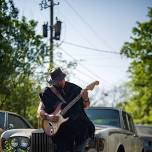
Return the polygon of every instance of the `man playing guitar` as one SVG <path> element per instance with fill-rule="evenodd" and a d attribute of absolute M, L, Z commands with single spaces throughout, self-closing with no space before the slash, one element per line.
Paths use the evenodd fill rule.
<path fill-rule="evenodd" d="M 60 122 L 59 116 L 55 111 L 59 110 L 58 109 L 58 105 L 61 104 L 60 109 L 60 110 L 64 109 L 68 105 L 80 94 L 80 98 L 78 98 L 75 104 L 68 109 L 68 111 L 64 114 L 63 118 L 69 118 L 65 122 L 61 124 L 58 131 L 54 134 L 52 134 L 52 138 L 54 142 L 57 146 L 57 152 L 84 152 L 85 145 L 86 141 L 88 138 L 92 138 L 94 135 L 95 128 L 93 124 L 89 119 L 85 113 L 84 108 L 88 107 L 90 105 L 90 101 L 89 101 L 87 89 L 83 90 L 78 86 L 65 80 L 65 78 L 66 74 L 62 72 L 61 68 L 55 68 L 50 74 L 51 79 L 48 81 L 50 85 L 50 87 L 46 87 L 43 92 L 40 93 L 41 102 L 40 103 L 38 109 L 38 115 L 44 120 L 51 122 L 47 124 L 53 124 L 58 123 L 59 120 Z M 55 88 L 56 92 L 64 99 L 60 100 L 58 96 L 52 91 L 51 87 Z"/>

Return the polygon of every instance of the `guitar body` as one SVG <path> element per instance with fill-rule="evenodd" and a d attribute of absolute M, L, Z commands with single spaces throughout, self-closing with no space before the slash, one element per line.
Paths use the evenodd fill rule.
<path fill-rule="evenodd" d="M 52 122 L 48 120 L 44 119 L 42 121 L 42 126 L 44 130 L 44 131 L 47 135 L 52 136 L 55 134 L 56 134 L 56 133 L 59 129 L 60 125 L 68 120 L 68 118 L 62 118 L 64 117 L 60 114 L 61 110 L 62 103 L 60 103 L 56 108 L 52 114 L 53 115 L 55 115 L 59 117 L 59 118 L 58 122 Z"/>
<path fill-rule="evenodd" d="M 44 130 L 44 131 L 47 135 L 52 136 L 56 134 L 60 127 L 62 123 L 66 122 L 69 118 L 63 118 L 63 117 L 60 113 L 56 115 L 60 117 L 59 118 L 58 122 L 54 122 L 56 123 L 46 120 L 47 119 L 43 119 L 42 124 L 44 126 L 42 126 Z"/>

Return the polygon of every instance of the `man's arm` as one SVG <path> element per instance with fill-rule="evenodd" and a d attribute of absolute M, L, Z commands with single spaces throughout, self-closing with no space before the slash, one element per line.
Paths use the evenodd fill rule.
<path fill-rule="evenodd" d="M 37 116 L 43 119 L 49 120 L 53 122 L 57 122 L 59 119 L 59 117 L 55 115 L 46 113 L 45 111 L 45 107 L 43 103 L 41 101 L 38 107 L 37 114 Z"/>
<path fill-rule="evenodd" d="M 41 102 L 40 101 L 37 111 L 37 116 L 43 119 L 46 119 L 48 114 L 45 112 L 45 107 L 43 103 Z"/>
<path fill-rule="evenodd" d="M 88 108 L 90 105 L 90 101 L 88 95 L 88 91 L 86 90 L 82 90 L 81 92 L 81 96 L 82 96 L 84 108 Z"/>

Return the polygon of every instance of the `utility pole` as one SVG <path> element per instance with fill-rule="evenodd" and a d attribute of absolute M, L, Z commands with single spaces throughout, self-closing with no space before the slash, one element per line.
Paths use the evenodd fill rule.
<path fill-rule="evenodd" d="M 54 25 L 53 21 L 54 13 L 54 8 L 53 10 L 54 6 L 54 0 L 50 0 L 50 65 L 52 63 L 53 65 L 53 25 Z"/>
<path fill-rule="evenodd" d="M 62 23 L 61 21 L 57 21 L 57 22 L 54 26 L 54 7 L 55 5 L 59 5 L 59 3 L 55 4 L 57 3 L 54 3 L 54 0 L 42 0 L 40 4 L 41 10 L 45 9 L 50 8 L 50 25 L 48 29 L 48 23 L 43 25 L 43 37 L 47 37 L 48 36 L 47 32 L 48 34 L 48 30 L 50 30 L 50 50 L 49 54 L 50 62 L 50 66 L 53 65 L 54 61 L 53 60 L 53 51 L 54 39 L 56 40 L 60 40 L 61 23 Z"/>

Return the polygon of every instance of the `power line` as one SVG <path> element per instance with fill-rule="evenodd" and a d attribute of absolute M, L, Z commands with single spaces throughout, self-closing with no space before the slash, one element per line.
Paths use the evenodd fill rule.
<path fill-rule="evenodd" d="M 105 80 L 102 78 L 100 78 L 102 77 L 97 75 L 97 74 L 94 73 L 94 75 L 93 72 L 87 68 L 87 67 L 82 64 L 81 65 L 82 67 L 91 74 L 93 75 L 91 77 L 91 75 L 87 75 L 88 77 L 92 79 L 93 77 L 93 79 L 96 78 L 104 80 L 105 81 L 110 84 L 111 85 L 111 83 L 110 83 L 106 80 Z M 70 57 L 77 61 L 79 61 L 75 58 L 70 54 L 62 48 L 60 46 L 59 50 L 60 49 Z M 86 74 L 85 73 L 85 75 L 86 75 Z"/>
<path fill-rule="evenodd" d="M 102 39 L 103 44 L 106 46 L 109 46 L 107 47 L 111 49 L 112 47 L 106 42 L 107 41 L 102 38 L 101 37 L 92 27 L 79 13 L 69 2 L 68 0 L 64 0 L 67 4 L 73 11 L 80 19 L 90 30 L 95 36 L 98 40 L 101 39 Z"/>
<path fill-rule="evenodd" d="M 119 52 L 109 51 L 102 50 L 100 49 L 92 48 L 85 46 L 80 45 L 69 42 L 64 41 L 65 43 L 71 45 L 82 48 L 92 50 L 99 52 L 110 53 L 115 54 L 119 54 L 120 56 Z M 84 21 L 84 20 L 81 15 L 77 12 L 67 0 L 65 0 L 69 6 L 73 9 L 73 12 L 74 10 L 76 14 Z M 90 41 L 88 41 L 81 32 L 77 32 L 80 33 L 83 38 L 84 36 L 84 39 L 87 41 L 85 42 L 89 42 L 87 43 L 92 45 Z M 74 24 L 72 25 L 71 21 L 70 23 L 72 26 L 72 27 L 76 26 Z M 92 28 L 90 25 L 89 26 Z M 63 12 L 62 13 L 63 15 Z"/>
<path fill-rule="evenodd" d="M 77 61 L 79 61 L 75 58 L 62 48 L 60 46 L 59 50 L 60 48 L 63 52 L 64 50 L 64 53 L 68 55 L 70 57 Z M 93 77 L 87 74 L 80 71 L 81 70 L 76 70 L 78 71 L 82 74 L 92 79 L 94 79 L 94 75 Z"/>
<path fill-rule="evenodd" d="M 73 28 L 78 35 L 79 33 L 81 37 L 79 37 L 83 39 L 81 40 L 85 40 L 88 44 L 92 46 L 93 45 L 94 47 L 94 44 L 89 41 L 86 37 L 87 36 L 83 35 L 83 33 L 78 30 L 75 26 L 76 25 L 72 23 L 74 22 L 71 22 L 69 18 L 67 17 L 69 16 L 64 15 L 63 12 L 59 12 L 62 14 L 63 18 L 67 18 L 65 19 L 68 20 L 68 21 L 71 26 L 71 28 Z"/>
<path fill-rule="evenodd" d="M 79 61 L 70 54 L 62 48 L 60 46 L 59 50 L 60 48 L 63 52 L 64 50 L 64 53 L 68 55 L 70 57 L 77 61 Z M 79 72 L 88 77 L 91 79 L 95 79 L 93 78 L 96 77 L 95 75 L 92 76 L 82 72 L 79 71 L 81 70 L 78 70 Z M 81 63 L 81 65 L 82 65 L 82 64 Z M 89 72 L 90 74 L 90 71 Z M 92 73 L 92 72 L 91 71 L 91 73 Z M 98 77 L 99 76 L 97 76 L 97 77 Z"/>
<path fill-rule="evenodd" d="M 85 85 L 89 83 L 88 82 L 83 80 L 77 76 L 77 77 L 74 78 L 80 81 Z"/>
<path fill-rule="evenodd" d="M 119 52 L 109 51 L 99 49 L 93 48 L 92 48 L 85 46 L 73 43 L 65 41 L 64 42 L 64 43 L 70 45 L 81 48 L 91 50 L 98 52 L 107 53 L 111 54 L 120 55 L 120 53 Z"/>
<path fill-rule="evenodd" d="M 78 77 L 74 77 L 79 80 L 84 84 L 87 84 L 87 81 L 82 80 L 82 79 L 77 76 Z M 77 71 L 78 71 L 82 74 L 83 74 L 92 79 L 92 78 L 95 79 L 92 77 L 91 77 L 85 73 L 84 73 L 77 69 Z M 59 65 L 55 63 L 54 63 L 57 68 Z M 69 54 L 68 55 L 71 57 Z M 61 48 L 60 47 L 60 49 L 61 49 Z M 62 51 L 63 51 L 63 50 L 62 49 Z"/>

